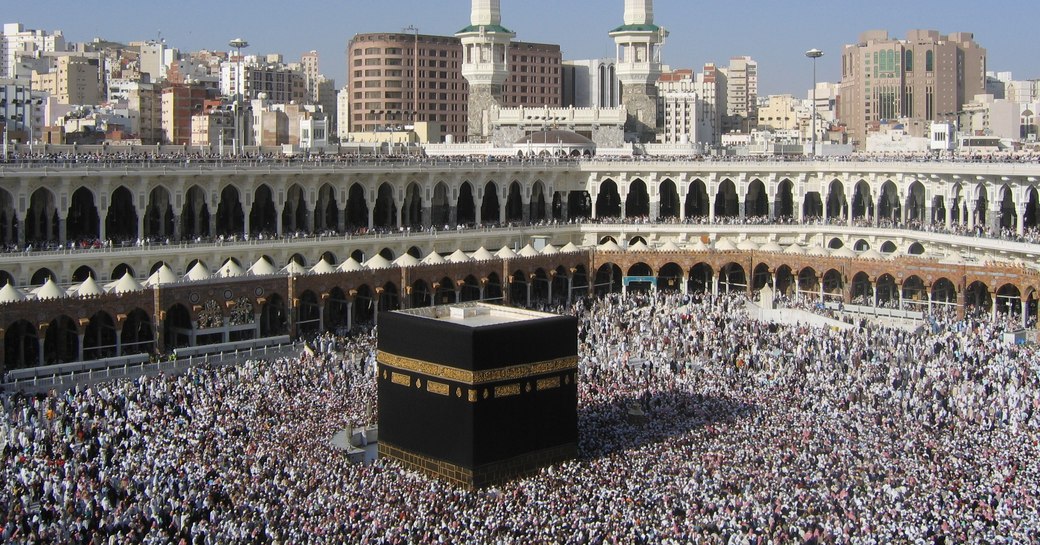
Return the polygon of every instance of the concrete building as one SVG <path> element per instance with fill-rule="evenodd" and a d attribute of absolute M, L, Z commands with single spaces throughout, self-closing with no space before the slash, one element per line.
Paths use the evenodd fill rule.
<path fill-rule="evenodd" d="M 1 78 L 0 83 L 0 123 L 7 132 L 7 142 L 27 142 L 40 140 L 40 129 L 44 126 L 42 122 L 43 100 L 45 95 L 41 92 L 36 91 L 12 78 Z"/>
<path fill-rule="evenodd" d="M 1022 138 L 1022 114 L 1025 109 L 1019 103 L 1005 99 L 997 99 L 988 94 L 976 95 L 972 101 L 964 105 L 963 114 L 959 116 L 961 121 L 961 133 L 977 136 L 994 136 L 1007 140 L 1018 140 Z"/>
<path fill-rule="evenodd" d="M 800 128 L 799 111 L 802 103 L 793 97 L 794 95 L 772 95 L 766 98 L 766 106 L 759 109 L 758 116 L 758 127 L 762 129 L 779 130 L 796 130 Z"/>
<path fill-rule="evenodd" d="M 61 30 L 50 33 L 45 31 L 27 29 L 20 23 L 10 23 L 3 26 L 3 32 L 0 36 L 0 78 L 29 77 L 30 73 L 22 73 L 18 70 L 19 58 L 23 56 L 33 57 L 45 52 L 65 51 L 67 46 Z"/>
<path fill-rule="evenodd" d="M 337 99 L 336 134 L 339 140 L 345 141 L 350 132 L 350 90 L 349 85 L 344 87 L 337 92 Z"/>
<path fill-rule="evenodd" d="M 178 52 L 174 49 L 167 48 L 164 41 L 148 41 L 146 42 L 133 42 L 129 45 L 138 47 L 140 52 L 139 61 L 140 65 L 139 69 L 142 74 L 147 74 L 150 82 L 158 82 L 166 79 L 170 67 L 177 57 Z"/>
<path fill-rule="evenodd" d="M 260 93 L 265 93 L 272 102 L 286 103 L 293 102 L 303 103 L 308 101 L 308 97 L 305 79 L 302 72 L 291 68 L 279 62 L 269 62 L 272 58 L 263 58 L 247 56 L 241 64 L 235 59 L 221 65 L 220 90 L 225 97 L 235 95 L 238 83 L 238 76 L 242 76 L 242 89 L 247 100 L 257 98 Z"/>
<path fill-rule="evenodd" d="M 620 105 L 621 87 L 617 76 L 615 59 L 596 59 L 592 60 L 584 60 L 562 61 L 562 91 L 563 95 L 561 105 L 565 107 L 588 108 L 615 108 Z"/>
<path fill-rule="evenodd" d="M 45 73 L 35 72 L 32 77 L 32 83 L 33 89 L 48 93 L 58 98 L 60 102 L 67 104 L 84 105 L 95 105 L 101 103 L 105 97 L 102 86 L 103 78 L 103 72 L 100 60 L 96 58 L 68 55 L 63 55 L 53 59 L 49 71 Z"/>
<path fill-rule="evenodd" d="M 891 39 L 886 31 L 870 31 L 861 35 L 859 43 L 845 46 L 842 56 L 842 72 L 840 118 L 846 125 L 851 139 L 858 149 L 863 149 L 868 124 L 885 120 L 899 119 L 912 136 L 925 136 L 932 122 L 954 114 L 976 95 L 984 93 L 986 88 L 986 51 L 975 42 L 971 33 L 940 34 L 932 30 L 911 30 L 905 40 Z"/>
<path fill-rule="evenodd" d="M 723 133 L 736 132 L 747 133 L 757 127 L 758 83 L 758 63 L 749 56 L 732 57 L 728 66 L 724 71 L 726 78 L 726 114 L 723 120 Z"/>
<path fill-rule="evenodd" d="M 172 85 L 162 89 L 161 106 L 161 125 L 165 144 L 186 145 L 191 144 L 192 130 L 192 117 L 203 110 L 208 94 L 204 88 L 182 85 Z"/>
<path fill-rule="evenodd" d="M 656 83 L 662 72 L 661 51 L 669 32 L 654 23 L 653 0 L 625 0 L 624 24 L 608 33 L 615 41 L 617 49 L 617 60 L 616 71 L 622 87 L 622 103 L 628 112 L 629 120 L 625 130 L 632 139 L 644 142 L 654 141 L 659 123 Z"/>
<path fill-rule="evenodd" d="M 720 96 L 718 82 L 714 73 L 714 65 L 708 64 L 702 74 L 694 74 L 693 69 L 677 70 L 661 75 L 657 83 L 659 107 L 663 113 L 663 123 L 658 134 L 658 141 L 665 144 L 688 143 L 700 144 L 702 150 L 718 144 L 721 133 L 721 116 L 718 100 Z"/>

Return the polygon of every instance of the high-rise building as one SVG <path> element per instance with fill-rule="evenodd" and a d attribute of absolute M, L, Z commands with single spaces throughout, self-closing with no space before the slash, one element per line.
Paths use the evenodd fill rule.
<path fill-rule="evenodd" d="M 734 132 L 747 133 L 757 126 L 758 84 L 758 63 L 749 56 L 739 56 L 731 59 L 729 65 L 725 70 L 726 80 L 726 115 L 723 121 L 723 132 L 728 133 Z"/>
<path fill-rule="evenodd" d="M 101 103 L 105 95 L 102 88 L 103 78 L 102 61 L 96 57 L 87 57 L 75 55 L 64 55 L 53 58 L 48 73 L 33 72 L 32 81 L 33 89 L 45 92 L 57 98 L 60 103 L 74 105 L 95 105 Z"/>
<path fill-rule="evenodd" d="M 695 75 L 692 69 L 678 70 L 662 74 L 657 83 L 659 106 L 663 114 L 663 123 L 658 134 L 658 140 L 663 143 L 672 144 L 693 143 L 708 147 L 719 144 L 721 134 L 721 111 L 718 98 L 725 95 L 720 90 L 720 80 L 713 64 L 706 64 L 702 73 Z"/>
<path fill-rule="evenodd" d="M 241 73 L 244 96 L 248 99 L 257 99 L 263 92 L 269 100 L 276 103 L 307 102 L 309 97 L 303 72 L 292 68 L 271 58 L 246 57 L 241 66 L 237 59 L 224 63 L 221 67 L 220 89 L 224 96 L 233 96 L 237 87 L 237 78 Z"/>
<path fill-rule="evenodd" d="M 975 43 L 972 33 L 957 33 L 942 35 L 932 30 L 911 30 L 905 40 L 891 39 L 886 31 L 870 31 L 861 35 L 859 43 L 845 46 L 842 57 L 842 80 L 840 94 L 840 120 L 845 123 L 850 137 L 859 149 L 864 145 L 867 125 L 885 120 L 900 120 L 912 136 L 925 136 L 930 122 L 947 120 L 952 122 L 964 105 L 986 89 L 986 50 Z"/>
<path fill-rule="evenodd" d="M 203 88 L 185 85 L 171 85 L 163 89 L 161 100 L 161 125 L 164 135 L 165 143 L 176 145 L 190 145 L 192 136 L 192 116 L 202 112 L 208 95 L 207 90 Z"/>
<path fill-rule="evenodd" d="M 0 36 L 0 78 L 26 77 L 30 74 L 23 74 L 17 69 L 20 56 L 37 56 L 46 52 L 58 52 L 66 50 L 66 43 L 61 30 L 50 33 L 40 30 L 29 30 L 19 23 L 10 23 L 3 26 L 3 32 Z"/>
<path fill-rule="evenodd" d="M 625 0 L 624 24 L 608 33 L 615 41 L 617 48 L 617 59 L 616 72 L 621 83 L 622 97 L 621 101 L 628 111 L 629 121 L 626 126 L 626 132 L 642 142 L 654 141 L 658 124 L 657 82 L 662 72 L 661 49 L 669 32 L 654 23 L 653 0 Z"/>
<path fill-rule="evenodd" d="M 615 59 L 596 59 L 592 60 L 581 60 L 563 61 L 562 66 L 563 98 L 561 105 L 565 107 L 590 108 L 615 108 L 619 106 L 621 92 L 620 83 L 617 76 Z"/>

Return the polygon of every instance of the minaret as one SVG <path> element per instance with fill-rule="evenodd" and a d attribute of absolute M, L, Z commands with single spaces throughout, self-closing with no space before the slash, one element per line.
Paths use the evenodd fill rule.
<path fill-rule="evenodd" d="M 654 23 L 653 0 L 625 0 L 624 24 L 608 33 L 617 43 L 617 74 L 622 86 L 622 103 L 628 111 L 628 120 L 625 133 L 634 133 L 641 142 L 653 142 L 657 129 L 657 83 L 662 71 L 660 53 L 668 32 Z"/>
<path fill-rule="evenodd" d="M 456 33 L 456 37 L 460 38 L 463 48 L 462 74 L 469 84 L 468 129 L 469 143 L 480 143 L 488 141 L 491 135 L 488 121 L 488 113 L 494 106 L 500 106 L 503 94 L 503 86 L 509 76 L 508 53 L 510 41 L 515 37 L 515 33 L 501 26 L 501 15 L 500 0 L 472 0 L 471 25 Z"/>

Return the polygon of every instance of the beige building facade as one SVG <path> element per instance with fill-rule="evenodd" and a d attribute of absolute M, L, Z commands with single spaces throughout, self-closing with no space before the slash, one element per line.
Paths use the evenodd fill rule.
<path fill-rule="evenodd" d="M 43 91 L 57 98 L 60 103 L 78 105 L 94 105 L 102 102 L 105 96 L 102 92 L 102 69 L 100 59 L 78 56 L 65 55 L 54 58 L 50 71 L 46 73 L 34 73 L 32 77 L 32 85 L 34 90 Z"/>
<path fill-rule="evenodd" d="M 964 32 L 942 35 L 933 30 L 911 30 L 905 40 L 892 39 L 886 31 L 870 31 L 861 35 L 859 43 L 845 46 L 842 56 L 842 81 L 840 91 L 840 120 L 846 124 L 851 140 L 860 150 L 865 142 L 867 127 L 885 120 L 901 119 L 914 136 L 921 136 L 931 121 L 951 120 L 976 95 L 985 93 L 987 52 L 974 41 L 973 34 Z"/>

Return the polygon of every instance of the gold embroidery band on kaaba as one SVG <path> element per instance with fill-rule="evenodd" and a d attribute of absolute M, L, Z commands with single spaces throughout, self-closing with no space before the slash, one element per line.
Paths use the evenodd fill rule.
<path fill-rule="evenodd" d="M 381 364 L 402 370 L 469 385 L 475 385 L 514 380 L 520 380 L 552 373 L 577 369 L 578 358 L 574 356 L 545 361 L 489 370 L 477 371 L 471 371 L 404 357 L 380 351 L 377 355 L 377 361 Z"/>

